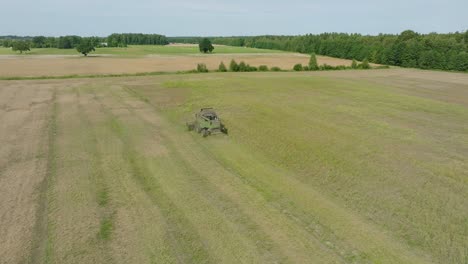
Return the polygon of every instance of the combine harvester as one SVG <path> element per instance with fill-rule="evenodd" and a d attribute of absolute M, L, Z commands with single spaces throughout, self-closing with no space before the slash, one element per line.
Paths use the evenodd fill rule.
<path fill-rule="evenodd" d="M 195 130 L 203 135 L 204 138 L 212 134 L 222 133 L 227 134 L 228 130 L 227 129 L 218 117 L 215 111 L 211 108 L 202 108 L 199 112 L 195 114 L 195 121 L 187 123 L 187 127 L 189 131 Z"/>

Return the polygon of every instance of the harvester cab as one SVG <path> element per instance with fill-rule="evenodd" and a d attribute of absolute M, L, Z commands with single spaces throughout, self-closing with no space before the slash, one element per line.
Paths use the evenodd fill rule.
<path fill-rule="evenodd" d="M 213 108 L 202 108 L 199 112 L 195 114 L 195 121 L 187 123 L 187 127 L 189 131 L 194 130 L 202 134 L 204 138 L 212 134 L 222 133 L 227 134 L 228 132 L 227 128 L 223 124 Z"/>

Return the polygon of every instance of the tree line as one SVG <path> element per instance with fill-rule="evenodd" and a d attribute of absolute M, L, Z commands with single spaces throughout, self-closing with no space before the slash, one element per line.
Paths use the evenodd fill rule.
<path fill-rule="evenodd" d="M 109 47 L 125 47 L 128 45 L 165 45 L 170 44 L 166 36 L 157 34 L 144 34 L 126 33 L 120 34 L 114 33 L 107 37 L 107 43 Z"/>
<path fill-rule="evenodd" d="M 48 48 L 71 49 L 76 49 L 83 41 L 87 44 L 96 47 L 108 46 L 111 47 L 125 47 L 128 45 L 165 45 L 169 44 L 166 36 L 155 34 L 135 34 L 127 33 L 125 34 L 112 34 L 107 37 L 83 37 L 71 35 L 67 36 L 53 37 L 38 36 L 30 37 L 8 36 L 0 36 L 0 45 L 4 47 L 25 46 L 25 45 L 29 48 Z M 14 44 L 18 42 L 23 42 L 25 43 Z"/>
<path fill-rule="evenodd" d="M 389 68 L 389 66 L 384 66 L 372 67 L 369 63 L 367 59 L 365 59 L 360 63 L 353 59 L 351 65 L 347 66 L 343 65 L 333 66 L 325 64 L 319 65 L 315 54 L 312 53 L 309 60 L 308 65 L 296 64 L 293 67 L 292 71 L 323 71 L 336 70 L 359 69 L 363 69 L 363 70 L 375 68 Z M 270 68 L 266 65 L 252 66 L 242 61 L 238 64 L 233 58 L 228 67 L 222 62 L 219 64 L 217 72 L 237 72 L 274 71 L 274 72 L 281 71 L 287 71 L 275 66 Z M 189 72 L 194 72 L 203 73 L 210 72 L 205 63 L 199 63 L 196 69 Z"/>
<path fill-rule="evenodd" d="M 0 44 L 5 47 L 14 47 L 17 42 L 24 42 L 16 45 L 27 45 L 31 48 L 50 48 L 69 49 L 73 49 L 77 47 L 82 41 L 91 42 L 95 47 L 99 47 L 103 43 L 106 41 L 106 38 L 96 37 L 84 37 L 76 36 L 70 35 L 72 36 L 49 37 L 41 36 L 18 38 L 0 38 Z"/>
<path fill-rule="evenodd" d="M 382 34 L 375 36 L 357 34 L 335 33 L 325 33 L 317 35 L 310 34 L 299 36 L 257 36 L 235 37 L 211 37 L 210 40 L 215 44 L 234 46 L 242 46 L 255 48 L 283 50 L 310 54 L 312 53 L 346 59 L 355 59 L 361 61 L 366 59 L 370 62 L 380 64 L 427 69 L 433 69 L 463 71 L 468 71 L 468 31 L 443 34 L 434 33 L 426 34 L 420 34 L 410 30 L 406 30 L 399 34 Z M 179 37 L 174 39 L 178 42 L 197 43 L 199 39 L 192 37 Z"/>

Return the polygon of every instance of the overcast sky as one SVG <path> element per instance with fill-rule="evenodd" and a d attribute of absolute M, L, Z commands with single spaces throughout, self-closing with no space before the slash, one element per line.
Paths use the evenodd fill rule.
<path fill-rule="evenodd" d="M 409 28 L 422 33 L 463 31 L 468 29 L 468 0 L 336 0 L 291 0 L 287 1 L 267 0 L 201 0 L 197 1 L 179 0 L 61 0 L 0 0 L 0 35 L 39 35 L 56 36 L 70 34 L 85 36 L 106 36 L 113 32 L 150 33 L 160 33 L 169 36 L 220 36 L 274 34 L 298 34 L 332 32 L 360 33 L 364 34 L 397 33 Z"/>

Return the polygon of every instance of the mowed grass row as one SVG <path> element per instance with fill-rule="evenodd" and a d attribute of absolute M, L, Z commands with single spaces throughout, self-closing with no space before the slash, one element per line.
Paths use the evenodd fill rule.
<path fill-rule="evenodd" d="M 466 105 L 437 100 L 438 91 L 426 90 L 427 94 L 411 95 L 392 85 L 343 78 L 336 80 L 331 78 L 286 73 L 282 75 L 259 74 L 251 75 L 208 75 L 204 77 L 176 77 L 156 85 L 134 88 L 157 105 L 167 105 L 163 109 L 176 126 L 189 119 L 199 107 L 210 106 L 217 108 L 231 131 L 229 138 L 238 144 L 218 143 L 219 139 L 197 140 L 215 159 L 240 175 L 268 199 L 300 222 L 315 226 L 324 233 L 319 238 L 337 248 L 355 247 L 361 252 L 360 257 L 375 262 L 396 262 L 390 254 L 378 254 L 381 249 L 370 237 L 359 239 L 354 222 L 339 221 L 338 208 L 345 208 L 355 214 L 362 223 L 363 231 L 375 239 L 385 240 L 386 235 L 414 254 L 439 263 L 465 263 L 468 256 L 468 164 L 468 110 Z M 309 193 L 317 192 L 323 204 L 315 204 L 313 198 L 295 197 L 301 188 L 312 188 Z M 326 196 L 339 205 L 335 212 L 329 208 L 318 209 L 328 202 Z M 275 183 L 276 165 L 284 169 Z M 378 231 L 366 230 L 366 223 L 371 223 Z M 468 88 L 466 84 L 451 89 L 462 91 Z M 269 172 L 262 176 L 266 164 L 270 164 Z M 390 249 L 393 245 L 384 243 L 379 246 Z M 253 160 L 258 161 L 255 166 L 245 166 Z M 420 79 L 421 86 L 432 84 Z"/>
<path fill-rule="evenodd" d="M 96 48 L 96 51 L 91 53 L 90 55 L 109 55 L 129 57 L 139 57 L 149 55 L 190 55 L 201 54 L 197 46 L 177 46 L 169 45 L 165 46 L 149 45 L 130 45 L 125 48 L 114 47 L 102 48 Z M 212 54 L 221 54 L 264 53 L 288 53 L 283 51 L 261 49 L 240 47 L 226 46 L 216 46 Z M 23 54 L 24 56 L 31 55 L 80 55 L 75 49 L 39 48 L 33 48 L 29 51 Z M 0 47 L 0 55 L 20 55 L 20 53 L 13 51 L 9 48 Z"/>

